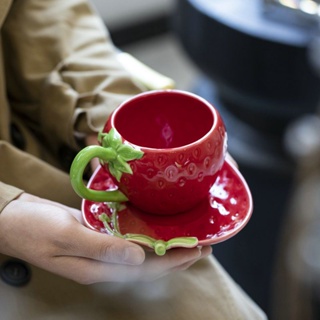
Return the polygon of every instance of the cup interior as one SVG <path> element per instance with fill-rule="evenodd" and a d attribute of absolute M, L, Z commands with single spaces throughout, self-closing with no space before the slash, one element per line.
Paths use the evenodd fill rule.
<path fill-rule="evenodd" d="M 174 148 L 181 147 L 192 143 L 198 140 L 204 136 L 213 128 L 215 120 L 215 115 L 213 107 L 203 99 L 197 97 L 192 94 L 176 91 L 158 91 L 140 95 L 124 103 L 115 113 L 113 121 L 115 127 L 122 137 L 131 143 L 141 147 L 161 149 Z"/>

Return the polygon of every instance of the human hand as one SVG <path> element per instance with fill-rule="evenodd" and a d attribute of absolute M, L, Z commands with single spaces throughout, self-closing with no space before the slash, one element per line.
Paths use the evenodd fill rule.
<path fill-rule="evenodd" d="M 85 227 L 82 223 L 81 211 L 54 202 L 24 193 L 18 199 L 11 202 L 6 206 L 0 215 L 0 252 L 26 261 L 41 268 L 83 284 L 89 284 L 99 282 L 117 281 L 121 282 L 130 281 L 144 281 L 156 279 L 171 272 L 186 269 L 198 260 L 212 253 L 210 247 L 187 249 L 183 248 L 168 250 L 166 255 L 160 257 L 151 252 L 145 252 L 140 246 L 123 239 L 96 232 Z"/>

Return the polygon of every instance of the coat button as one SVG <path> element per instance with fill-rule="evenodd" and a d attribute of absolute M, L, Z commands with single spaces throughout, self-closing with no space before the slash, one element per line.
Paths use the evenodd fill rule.
<path fill-rule="evenodd" d="M 30 280 L 31 278 L 31 271 L 28 265 L 22 261 L 14 259 L 10 259 L 2 264 L 0 270 L 0 275 L 2 280 L 6 283 L 13 286 L 17 286 L 17 287 L 26 285 Z"/>

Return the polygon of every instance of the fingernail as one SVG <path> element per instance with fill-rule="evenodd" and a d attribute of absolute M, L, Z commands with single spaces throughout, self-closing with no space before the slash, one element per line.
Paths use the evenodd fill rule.
<path fill-rule="evenodd" d="M 145 255 L 143 250 L 142 249 L 142 248 L 135 246 L 130 246 L 125 249 L 124 258 L 124 262 L 128 264 L 137 265 L 138 265 L 142 264 L 145 258 Z"/>

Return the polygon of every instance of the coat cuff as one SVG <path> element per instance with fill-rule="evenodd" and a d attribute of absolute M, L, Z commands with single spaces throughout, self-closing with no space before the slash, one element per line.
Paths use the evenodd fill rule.
<path fill-rule="evenodd" d="M 0 214 L 6 205 L 23 193 L 23 190 L 20 189 L 4 183 L 0 181 Z"/>

